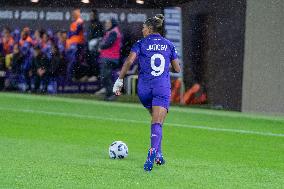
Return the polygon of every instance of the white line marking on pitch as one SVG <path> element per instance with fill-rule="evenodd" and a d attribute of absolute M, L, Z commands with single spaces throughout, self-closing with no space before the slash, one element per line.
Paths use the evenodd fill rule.
<path fill-rule="evenodd" d="M 30 113 L 41 114 L 58 116 L 71 117 L 82 118 L 93 119 L 111 121 L 127 122 L 127 123 L 131 122 L 134 123 L 149 124 L 148 122 L 144 121 L 135 120 L 119 118 L 108 118 L 99 116 L 85 115 L 71 113 L 57 112 L 46 111 L 36 110 L 21 109 L 5 108 L 1 108 L 0 106 L 0 110 L 5 110 L 10 111 L 21 112 Z M 191 125 L 172 123 L 165 123 L 165 125 L 179 127 L 195 129 L 199 129 L 212 131 L 221 132 L 227 132 L 244 134 L 259 135 L 265 136 L 280 137 L 284 137 L 284 134 L 278 133 L 262 132 L 245 130 L 235 129 L 218 128 L 203 126 Z"/>
<path fill-rule="evenodd" d="M 107 106 L 114 107 L 119 107 L 136 108 L 143 109 L 142 105 L 136 104 L 130 104 L 118 102 L 113 102 L 109 103 L 101 101 L 96 100 L 84 99 L 78 99 L 65 97 L 49 96 L 43 96 L 23 94 L 13 93 L 1 93 L 0 95 L 12 98 L 19 98 L 29 100 L 42 100 L 47 101 L 62 102 L 69 103 L 86 104 L 90 105 L 91 104 Z M 200 114 L 218 116 L 223 116 L 237 118 L 259 119 L 270 120 L 280 121 L 284 121 L 284 117 L 282 116 L 267 116 L 265 115 L 248 113 L 234 112 L 218 110 L 219 111 L 215 110 L 206 109 L 208 110 L 195 108 L 175 107 L 174 106 L 170 108 L 170 111 L 180 112 L 194 114 Z"/>

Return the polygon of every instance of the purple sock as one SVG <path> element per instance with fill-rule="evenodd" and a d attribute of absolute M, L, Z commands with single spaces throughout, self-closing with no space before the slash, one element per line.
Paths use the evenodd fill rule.
<path fill-rule="evenodd" d="M 157 151 L 157 155 L 158 157 L 162 156 L 162 150 L 161 146 L 162 138 L 162 129 L 161 131 L 161 137 Z"/>
<path fill-rule="evenodd" d="M 156 148 L 154 149 L 158 150 L 160 145 L 159 145 L 161 141 L 162 135 L 162 125 L 159 123 L 155 123 L 151 125 L 151 148 Z"/>

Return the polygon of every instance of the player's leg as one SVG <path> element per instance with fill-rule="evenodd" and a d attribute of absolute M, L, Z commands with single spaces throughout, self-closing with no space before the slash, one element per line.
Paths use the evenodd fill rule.
<path fill-rule="evenodd" d="M 170 96 L 170 92 L 167 87 L 165 91 L 165 88 L 160 89 L 158 88 L 154 89 L 150 89 L 146 84 L 144 85 L 140 83 L 138 85 L 138 95 L 141 102 L 148 110 L 149 112 L 152 117 L 151 126 L 151 146 L 148 152 L 148 155 L 146 161 L 144 165 L 144 170 L 149 171 L 153 170 L 152 169 L 157 156 L 156 155 L 158 151 L 159 153 L 158 158 L 158 164 L 163 164 L 164 162 L 161 151 L 162 126 L 162 125 L 167 114 L 169 103 Z M 162 162 L 161 160 L 162 157 Z"/>
<path fill-rule="evenodd" d="M 168 111 L 167 108 L 160 106 L 152 106 L 151 112 L 152 118 L 152 124 L 157 123 L 163 124 L 164 121 L 166 117 Z"/>
<path fill-rule="evenodd" d="M 167 113 L 167 109 L 163 107 L 159 106 L 153 106 L 150 112 L 151 112 L 152 117 L 151 126 L 151 146 L 148 152 L 148 155 L 146 161 L 144 165 L 144 170 L 149 171 L 151 171 L 153 167 L 153 165 L 157 157 L 158 150 L 161 142 L 162 132 L 162 123 L 163 123 Z M 159 157 L 163 157 L 161 155 L 161 153 Z"/>
<path fill-rule="evenodd" d="M 161 153 L 161 148 L 162 130 L 162 126 L 165 118 L 167 114 L 167 109 L 161 106 L 153 106 L 152 109 L 152 114 L 151 131 L 151 147 L 156 149 L 157 151 L 157 152 Z"/>
<path fill-rule="evenodd" d="M 138 96 L 140 100 L 143 105 L 149 112 L 152 117 L 152 98 L 153 100 L 152 94 L 152 90 L 146 82 L 145 84 L 143 83 L 138 81 Z M 148 155 L 146 161 L 144 165 L 144 170 L 147 171 L 151 171 L 153 167 L 154 162 L 156 155 L 156 150 L 151 148 L 150 148 L 148 152 Z"/>
<path fill-rule="evenodd" d="M 158 138 L 157 136 L 158 143 L 156 148 L 157 150 L 156 157 L 155 161 L 157 165 L 161 165 L 165 164 L 165 161 L 162 154 L 162 129 L 164 121 L 166 117 L 168 111 L 165 107 L 157 106 L 153 106 L 152 109 L 152 129 L 156 136 L 157 134 Z M 152 137 L 151 140 L 152 142 Z"/>
<path fill-rule="evenodd" d="M 152 123 L 156 128 L 159 132 L 159 142 L 157 150 L 156 160 L 156 164 L 161 165 L 165 163 L 165 161 L 162 154 L 162 132 L 163 124 L 168 112 L 168 110 L 170 103 L 170 87 L 162 87 L 162 86 L 154 89 L 153 92 L 152 110 Z"/>

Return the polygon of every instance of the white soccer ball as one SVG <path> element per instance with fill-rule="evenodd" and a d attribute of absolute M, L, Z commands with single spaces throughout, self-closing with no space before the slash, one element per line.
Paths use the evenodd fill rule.
<path fill-rule="evenodd" d="M 124 142 L 120 141 L 116 141 L 112 143 L 109 148 L 109 154 L 110 158 L 115 159 L 122 159 L 127 157 L 128 155 L 128 148 L 126 144 Z"/>

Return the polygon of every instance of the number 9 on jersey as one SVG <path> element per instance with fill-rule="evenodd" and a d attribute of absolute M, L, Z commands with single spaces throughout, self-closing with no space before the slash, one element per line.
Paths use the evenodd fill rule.
<path fill-rule="evenodd" d="M 165 59 L 163 55 L 161 54 L 154 54 L 151 58 L 151 67 L 153 71 L 150 73 L 154 76 L 159 76 L 163 74 L 165 67 Z M 160 61 L 160 65 L 158 66 L 155 65 L 156 58 L 157 59 L 161 60 Z"/>

